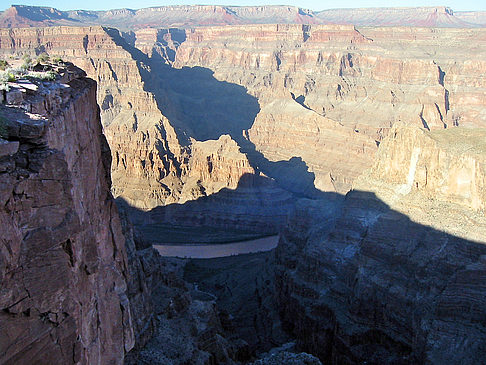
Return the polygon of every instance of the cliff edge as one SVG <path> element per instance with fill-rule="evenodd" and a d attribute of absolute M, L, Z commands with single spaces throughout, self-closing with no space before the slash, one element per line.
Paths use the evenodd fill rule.
<path fill-rule="evenodd" d="M 124 238 L 118 212 L 110 192 L 111 181 L 110 174 L 111 154 L 101 128 L 99 109 L 96 103 L 96 82 L 85 77 L 84 72 L 70 64 L 55 81 L 20 82 L 10 85 L 10 90 L 0 108 L 0 224 L 3 230 L 0 239 L 0 363 L 7 364 L 47 363 L 52 364 L 123 364 L 124 355 L 135 346 L 133 312 L 130 307 L 127 284 L 130 279 Z"/>

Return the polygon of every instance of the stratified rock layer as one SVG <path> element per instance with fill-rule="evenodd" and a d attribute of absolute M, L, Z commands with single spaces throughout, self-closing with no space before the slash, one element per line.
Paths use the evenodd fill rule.
<path fill-rule="evenodd" d="M 486 244 L 486 221 L 484 217 L 485 181 L 485 130 L 457 128 L 446 130 L 429 131 L 397 124 L 380 146 L 377 160 L 372 168 L 355 182 L 354 190 L 348 193 L 343 201 L 321 203 L 301 201 L 277 249 L 277 293 L 284 322 L 297 337 L 303 349 L 333 363 L 436 363 L 460 364 L 481 362 L 486 354 L 485 302 Z"/>
<path fill-rule="evenodd" d="M 160 27 L 185 27 L 217 25 L 272 24 L 345 24 L 376 26 L 402 26 L 455 27 L 460 28 L 475 27 L 486 24 L 484 12 L 473 11 L 469 12 L 455 12 L 450 8 L 442 6 L 432 7 L 370 8 L 344 9 L 333 9 L 318 11 L 292 6 L 279 5 L 251 6 L 189 5 L 152 7 L 135 10 L 131 9 L 116 9 L 104 11 L 74 10 L 64 12 L 54 8 L 20 5 L 13 5 L 0 14 L 0 26 L 7 27 L 16 27 L 66 25 L 76 26 L 80 24 L 87 25 L 102 25 L 118 27 L 125 30 L 147 27 L 155 28 Z"/>
<path fill-rule="evenodd" d="M 25 97 L 20 106 L 1 106 L 1 125 L 2 145 L 13 146 L 9 151 L 0 151 L 0 222 L 2 229 L 0 246 L 0 362 L 6 364 L 107 364 L 122 364 L 125 354 L 133 348 L 136 340 L 141 345 L 147 338 L 140 338 L 141 327 L 147 326 L 148 320 L 143 317 L 144 309 L 135 299 L 139 291 L 132 278 L 145 275 L 138 267 L 127 267 L 127 255 L 118 212 L 110 192 L 110 150 L 102 133 L 99 112 L 96 102 L 96 83 L 71 66 L 67 84 L 55 82 L 42 83 L 35 95 Z M 142 302 L 149 300 L 148 293 L 142 294 Z"/>
<path fill-rule="evenodd" d="M 143 29 L 128 34 L 101 27 L 70 28 L 64 27 L 1 30 L 0 37 L 2 52 L 42 50 L 69 58 L 99 82 L 98 99 L 107 138 L 113 152 L 113 192 L 134 206 L 146 210 L 162 205 L 191 200 L 232 187 L 248 171 L 260 172 L 276 181 L 278 186 L 295 194 L 316 198 L 320 190 L 347 193 L 356 178 L 371 165 L 378 144 L 394 123 L 399 121 L 432 129 L 458 126 L 483 127 L 486 123 L 483 105 L 486 99 L 483 55 L 485 33 L 483 29 L 403 28 L 356 28 L 350 25 L 289 25 L 218 26 L 189 29 Z M 221 157 L 228 152 L 216 181 L 205 172 L 211 169 L 212 161 L 205 162 L 210 144 Z M 238 146 L 220 149 L 219 137 L 229 135 Z M 202 150 L 198 142 L 213 140 Z"/>

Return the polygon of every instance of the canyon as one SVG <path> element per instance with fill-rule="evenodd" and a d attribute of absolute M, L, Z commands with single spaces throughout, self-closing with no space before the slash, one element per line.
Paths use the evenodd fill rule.
<path fill-rule="evenodd" d="M 248 7 L 188 6 L 95 12 L 12 6 L 0 16 L 0 58 L 47 54 L 67 61 L 66 79 L 16 107 L 2 107 L 2 118 L 9 121 L 0 146 L 1 218 L 5 228 L 1 250 L 2 361 L 28 364 L 28 358 L 65 363 L 266 363 L 302 361 L 338 364 L 375 363 L 480 363 L 486 354 L 485 300 L 486 238 L 486 32 L 483 13 L 455 12 L 448 8 L 343 9 L 318 12 L 292 7 Z M 271 252 L 208 260 L 161 259 L 151 245 L 179 242 L 196 244 L 242 241 L 280 234 L 278 247 Z M 49 291 L 41 291 L 38 276 L 49 278 Z M 313 355 L 288 353 L 284 344 L 293 342 L 292 350 Z M 276 354 L 270 349 L 284 345 Z"/>

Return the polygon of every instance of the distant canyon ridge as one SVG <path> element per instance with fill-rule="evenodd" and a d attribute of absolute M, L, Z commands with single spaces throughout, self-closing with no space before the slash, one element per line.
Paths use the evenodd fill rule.
<path fill-rule="evenodd" d="M 431 7 L 385 8 L 332 9 L 320 11 L 315 11 L 294 6 L 235 6 L 201 5 L 165 6 L 137 9 L 119 9 L 103 11 L 76 10 L 64 11 L 49 7 L 42 7 L 19 5 L 14 5 L 0 13 L 0 25 L 4 27 L 48 26 L 61 25 L 77 26 L 84 25 L 99 25 L 115 27 L 123 30 L 150 27 L 185 27 L 219 25 L 265 24 L 350 24 L 360 26 L 408 26 L 431 27 L 480 27 L 486 25 L 486 11 L 457 11 L 445 6 Z"/>

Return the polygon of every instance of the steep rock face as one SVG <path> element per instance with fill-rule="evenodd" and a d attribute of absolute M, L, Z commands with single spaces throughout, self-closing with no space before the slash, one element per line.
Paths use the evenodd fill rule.
<path fill-rule="evenodd" d="M 482 213 L 486 207 L 486 168 L 484 156 L 486 144 L 486 129 L 473 129 L 457 128 L 450 130 L 437 130 L 430 133 L 420 129 L 402 126 L 397 126 L 383 143 L 374 166 L 370 174 L 370 178 L 397 186 L 397 191 L 402 194 L 407 194 L 413 190 L 423 195 L 429 200 L 434 200 L 453 204 Z"/>
<path fill-rule="evenodd" d="M 104 130 L 112 150 L 113 193 L 139 209 L 145 210 L 176 203 L 185 203 L 235 186 L 248 172 L 275 180 L 275 187 L 300 197 L 318 198 L 325 191 L 346 193 L 360 174 L 371 165 L 378 145 L 394 124 L 399 121 L 433 130 L 457 126 L 484 127 L 486 120 L 483 106 L 486 99 L 482 44 L 486 41 L 484 30 L 409 28 L 394 27 L 357 29 L 350 25 L 285 25 L 218 26 L 189 29 L 144 29 L 126 33 L 102 27 L 25 29 L 0 30 L 1 52 L 47 51 L 73 60 L 99 82 L 98 101 L 101 107 Z M 240 209 L 231 204 L 245 202 L 239 199 L 228 199 L 220 205 L 228 216 Z M 252 183 L 250 194 L 261 201 L 267 184 L 260 187 Z M 220 149 L 223 139 L 224 134 L 230 136 L 233 147 Z M 218 174 L 210 174 L 216 154 Z M 283 202 L 284 198 L 275 200 L 276 207 Z M 190 218 L 197 221 L 199 212 Z M 209 152 L 209 146 L 219 150 Z"/>
<path fill-rule="evenodd" d="M 284 234 L 277 250 L 277 293 L 284 323 L 299 338 L 303 350 L 316 354 L 322 359 L 334 363 L 360 363 L 364 361 L 380 363 L 475 363 L 486 355 L 484 317 L 484 291 L 486 222 L 484 216 L 484 130 L 455 129 L 430 131 L 397 124 L 380 146 L 377 160 L 372 169 L 359 177 L 346 197 L 324 203 L 301 201 Z"/>
<path fill-rule="evenodd" d="M 461 55 L 477 55 L 477 45 L 484 43 L 484 31 L 475 31 L 417 28 L 365 28 L 357 30 L 353 26 L 339 25 L 254 25 L 242 27 L 206 27 L 186 31 L 186 40 L 177 47 L 173 66 L 177 68 L 202 66 L 214 70 L 215 79 L 245 86 L 250 94 L 258 99 L 260 110 L 248 128 L 246 137 L 265 158 L 273 162 L 300 156 L 315 176 L 315 185 L 319 190 L 345 193 L 351 186 L 353 181 L 366 167 L 370 167 L 377 145 L 394 123 L 400 121 L 432 129 L 462 125 L 474 127 L 484 127 L 486 120 L 481 106 L 485 98 L 482 60 L 458 55 L 457 48 L 461 49 Z M 310 151 L 315 146 L 333 146 L 324 154 Z M 264 172 L 279 181 L 278 171 L 267 168 Z M 333 137 L 337 131 L 346 142 L 339 146 Z M 423 49 L 433 50 L 433 56 Z M 473 73 L 479 77 L 470 78 Z"/>
<path fill-rule="evenodd" d="M 158 283 L 162 280 L 162 273 L 160 269 L 160 256 L 150 243 L 145 242 L 141 237 L 136 234 L 127 214 L 122 207 L 118 206 L 121 220 L 123 234 L 125 238 L 125 246 L 127 254 L 127 264 L 129 276 L 127 274 L 127 294 L 130 305 L 131 322 L 134 333 L 135 344 L 125 358 L 125 363 L 133 354 L 138 352 L 142 348 L 149 342 L 157 330 L 155 311 L 154 289 Z"/>
<path fill-rule="evenodd" d="M 51 27 L 53 28 L 1 30 L 0 49 L 5 52 L 44 50 L 53 55 L 58 55 L 73 62 L 87 72 L 87 74 L 98 82 L 98 97 L 105 134 L 113 152 L 113 160 L 114 194 L 122 196 L 136 206 L 143 208 L 151 208 L 165 203 L 166 199 L 173 202 L 179 190 L 180 163 L 185 157 L 174 131 L 167 119 L 162 115 L 152 94 L 146 91 L 139 66 L 130 53 L 117 43 L 127 44 L 117 31 L 98 27 L 75 28 L 69 27 Z M 179 179 L 174 179 L 173 175 L 178 175 Z"/>
<path fill-rule="evenodd" d="M 65 85 L 52 83 L 42 89 L 39 94 L 24 102 L 34 115 L 14 107 L 2 107 L 3 136 L 17 145 L 15 150 L 1 156 L 0 222 L 2 226 L 0 263 L 1 349 L 1 363 L 29 364 L 34 363 L 84 364 L 122 363 L 124 354 L 134 346 L 134 335 L 127 293 L 127 260 L 124 240 L 116 207 L 110 193 L 110 152 L 102 132 L 96 100 L 96 82 L 79 76 Z"/>
<path fill-rule="evenodd" d="M 196 140 L 191 142 L 185 137 L 188 133 L 180 125 L 176 117 L 170 122 L 162 113 L 152 92 L 146 90 L 161 89 L 158 85 L 152 85 L 157 78 L 149 73 L 158 71 L 140 51 L 129 45 L 117 31 L 99 27 L 79 28 L 55 27 L 54 28 L 1 30 L 0 46 L 4 53 L 42 49 L 53 55 L 59 55 L 72 61 L 87 71 L 88 75 L 98 80 L 98 101 L 100 105 L 105 134 L 113 152 L 112 174 L 114 183 L 113 195 L 122 197 L 132 205 L 142 209 L 149 209 L 162 205 L 190 199 L 194 193 L 196 198 L 204 194 L 194 192 L 198 181 L 204 191 L 217 192 L 223 187 L 235 188 L 242 175 L 255 170 L 246 164 L 244 154 L 239 155 L 236 144 L 228 156 L 219 156 L 228 162 L 222 164 L 228 168 L 216 181 L 206 173 L 208 164 L 203 161 L 213 153 L 222 154 L 216 150 L 208 153 Z M 162 41 L 165 48 L 175 47 L 178 38 L 176 30 L 167 33 L 156 31 L 152 41 Z M 140 41 L 145 36 L 143 32 L 137 32 L 139 37 L 134 43 L 147 51 Z M 184 105 L 177 102 L 175 110 L 178 114 Z M 162 93 L 160 98 L 173 98 L 172 94 Z M 194 183 L 183 190 L 185 180 Z M 171 114 L 174 107 L 167 107 L 167 113 Z M 238 167 L 240 159 L 244 165 Z M 227 181 L 223 181 L 223 175 L 227 177 Z M 217 146 L 216 140 L 212 145 Z"/>
<path fill-rule="evenodd" d="M 184 182 L 181 203 L 190 200 L 194 200 L 202 196 L 212 195 L 224 188 L 235 190 L 242 176 L 246 174 L 251 175 L 257 173 L 251 165 L 246 156 L 240 152 L 237 143 L 228 135 L 223 135 L 217 140 L 210 140 L 202 142 L 196 140 L 192 141 L 192 158 L 190 159 L 189 172 Z"/>

